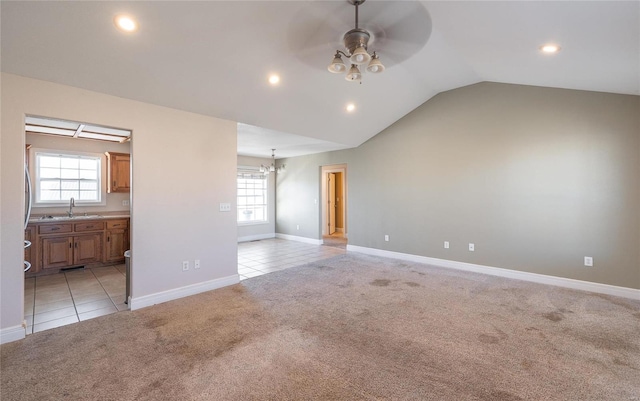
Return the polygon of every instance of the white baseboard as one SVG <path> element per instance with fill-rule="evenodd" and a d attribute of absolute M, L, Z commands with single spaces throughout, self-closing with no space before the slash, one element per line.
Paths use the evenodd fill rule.
<path fill-rule="evenodd" d="M 161 292 L 140 297 L 131 298 L 129 304 L 130 310 L 135 310 L 189 296 L 239 283 L 239 275 L 235 274 L 230 276 L 190 285 Z"/>
<path fill-rule="evenodd" d="M 273 233 L 268 233 L 270 234 L 262 234 L 239 237 L 238 238 L 237 242 L 245 242 L 254 241 L 258 240 L 275 238 L 277 234 Z"/>
<path fill-rule="evenodd" d="M 3 344 L 24 339 L 26 336 L 26 329 L 21 325 L 17 325 L 19 326 L 14 326 L 3 329 L 0 330 L 0 344 Z"/>
<path fill-rule="evenodd" d="M 276 238 L 278 238 L 296 241 L 315 245 L 322 245 L 323 241 L 322 240 L 296 236 L 284 234 L 276 233 Z"/>
<path fill-rule="evenodd" d="M 623 287 L 553 276 L 539 274 L 474 264 L 415 255 L 364 247 L 352 245 L 347 245 L 347 251 L 361 253 L 371 255 L 397 259 L 455 269 L 526 281 L 585 291 L 617 296 L 636 300 L 640 300 L 640 290 L 631 288 Z"/>

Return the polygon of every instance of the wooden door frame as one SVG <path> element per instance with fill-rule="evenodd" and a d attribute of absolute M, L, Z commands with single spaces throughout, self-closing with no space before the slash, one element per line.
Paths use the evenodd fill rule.
<path fill-rule="evenodd" d="M 340 202 L 342 207 L 339 213 L 342 213 L 343 229 L 343 234 L 346 239 L 348 235 L 348 230 L 347 217 L 348 213 L 347 209 L 348 199 L 348 187 L 347 164 L 337 164 L 331 165 L 321 166 L 321 178 L 320 182 L 321 200 L 321 205 L 320 209 L 321 217 L 321 236 L 328 235 L 328 215 L 326 206 L 328 201 L 327 186 L 327 173 L 342 173 L 342 183 L 341 187 L 343 195 L 343 200 Z"/>

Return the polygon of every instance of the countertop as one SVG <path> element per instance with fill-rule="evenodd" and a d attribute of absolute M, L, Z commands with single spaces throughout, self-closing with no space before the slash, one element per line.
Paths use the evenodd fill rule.
<path fill-rule="evenodd" d="M 130 218 L 130 214 L 121 213 L 117 214 L 111 214 L 107 213 L 101 214 L 83 214 L 78 214 L 71 217 L 64 215 L 59 215 L 53 216 L 49 215 L 43 216 L 34 216 L 29 219 L 29 223 L 47 223 L 51 222 L 72 221 L 100 220 L 108 219 L 125 218 Z"/>

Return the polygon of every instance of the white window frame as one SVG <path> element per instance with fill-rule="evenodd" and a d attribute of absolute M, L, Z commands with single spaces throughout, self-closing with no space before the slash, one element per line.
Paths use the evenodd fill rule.
<path fill-rule="evenodd" d="M 98 170 L 98 200 L 92 201 L 82 200 L 73 198 L 76 206 L 106 206 L 106 158 L 104 154 L 98 153 L 85 152 L 39 148 L 33 148 L 29 150 L 30 154 L 29 159 L 31 161 L 29 169 L 33 184 L 33 207 L 65 207 L 69 205 L 69 200 L 59 201 L 61 200 L 45 201 L 40 199 L 40 186 L 41 182 L 39 172 L 39 155 L 49 155 L 72 156 L 76 156 L 94 158 L 99 160 Z"/>
<path fill-rule="evenodd" d="M 250 166 L 238 166 L 236 180 L 236 196 L 237 214 L 236 218 L 238 226 L 262 225 L 269 224 L 269 206 L 270 202 L 269 193 L 269 177 L 264 175 L 260 172 L 258 167 Z M 263 220 L 243 221 L 239 220 L 239 215 L 244 207 L 240 205 L 239 198 L 240 196 L 238 192 L 239 188 L 238 177 L 240 173 L 245 173 L 260 176 L 264 179 L 264 196 L 265 202 L 263 206 L 265 219 Z"/>

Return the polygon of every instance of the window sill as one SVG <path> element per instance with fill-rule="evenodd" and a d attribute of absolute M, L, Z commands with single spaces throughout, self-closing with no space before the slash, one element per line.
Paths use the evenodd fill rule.
<path fill-rule="evenodd" d="M 266 225 L 270 223 L 267 221 L 257 221 L 255 222 L 237 222 L 237 225 L 240 226 L 249 226 L 262 225 Z"/>

